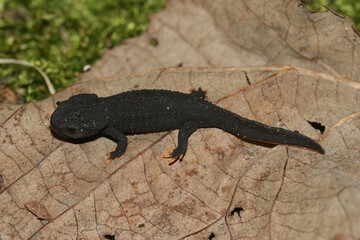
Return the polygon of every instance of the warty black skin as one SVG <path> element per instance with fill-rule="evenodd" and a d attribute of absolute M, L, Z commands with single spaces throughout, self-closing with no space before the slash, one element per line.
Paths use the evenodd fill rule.
<path fill-rule="evenodd" d="M 205 92 L 199 89 L 189 94 L 165 90 L 134 90 L 107 97 L 99 97 L 94 94 L 81 94 L 73 96 L 65 101 L 57 103 L 58 107 L 51 116 L 51 129 L 60 136 L 71 139 L 81 139 L 100 134 L 117 141 L 117 148 L 108 155 L 110 160 L 117 159 L 125 152 L 127 145 L 126 135 L 160 132 L 179 129 L 178 140 L 178 147 L 173 150 L 168 150 L 170 154 L 163 156 L 173 159 L 169 161 L 170 165 L 177 160 L 183 158 L 186 152 L 189 138 L 193 132 L 200 128 L 218 128 L 243 139 L 276 144 L 282 144 L 309 149 L 324 154 L 324 149 L 314 140 L 297 132 L 265 125 L 242 117 L 205 100 Z"/>

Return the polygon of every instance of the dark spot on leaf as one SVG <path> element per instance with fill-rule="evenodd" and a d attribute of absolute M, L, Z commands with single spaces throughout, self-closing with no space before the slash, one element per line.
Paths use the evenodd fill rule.
<path fill-rule="evenodd" d="M 139 88 L 139 86 L 140 85 L 136 84 L 132 87 L 135 89 Z"/>
<path fill-rule="evenodd" d="M 214 233 L 210 233 L 212 234 L 207 238 L 210 240 L 214 238 L 215 238 L 215 234 Z"/>
<path fill-rule="evenodd" d="M 105 234 L 107 235 L 104 235 L 105 238 L 111 240 L 115 240 L 115 235 Z"/>
<path fill-rule="evenodd" d="M 1 174 L 0 177 L 0 193 L 4 191 L 5 187 L 4 180 Z"/>
<path fill-rule="evenodd" d="M 152 38 L 150 41 L 151 45 L 155 47 L 159 44 L 158 40 L 156 38 Z"/>
<path fill-rule="evenodd" d="M 314 122 L 308 121 L 308 122 L 314 129 L 318 130 L 323 134 L 325 130 L 325 126 L 318 122 Z"/>
<path fill-rule="evenodd" d="M 236 212 L 238 214 L 239 218 L 241 218 L 240 213 L 242 211 L 243 211 L 245 210 L 241 207 L 235 207 L 230 213 L 229 215 L 231 216 L 235 214 Z"/>
<path fill-rule="evenodd" d="M 251 85 L 251 83 L 248 76 L 246 71 L 244 71 L 246 79 L 248 84 Z"/>
<path fill-rule="evenodd" d="M 141 228 L 145 227 L 145 224 L 141 223 L 143 224 L 139 224 L 138 227 Z"/>
<path fill-rule="evenodd" d="M 183 65 L 183 63 L 180 63 L 176 66 L 178 67 L 182 67 Z"/>

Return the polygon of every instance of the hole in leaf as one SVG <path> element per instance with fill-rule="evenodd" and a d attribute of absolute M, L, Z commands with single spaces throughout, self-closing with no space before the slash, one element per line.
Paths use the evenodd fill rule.
<path fill-rule="evenodd" d="M 314 122 L 308 121 L 308 122 L 314 129 L 318 130 L 323 134 L 325 130 L 325 126 L 318 122 Z"/>
<path fill-rule="evenodd" d="M 152 38 L 150 41 L 150 44 L 155 47 L 159 44 L 158 40 L 156 38 Z"/>
<path fill-rule="evenodd" d="M 207 238 L 210 240 L 214 238 L 215 238 L 215 234 L 214 233 L 210 233 L 212 234 Z"/>
<path fill-rule="evenodd" d="M 235 214 L 236 212 L 238 214 L 239 218 L 241 218 L 240 213 L 242 211 L 243 211 L 245 210 L 241 207 L 235 207 L 230 213 L 229 215 L 231 216 Z"/>
<path fill-rule="evenodd" d="M 105 239 L 114 240 L 115 240 L 115 235 L 106 234 L 105 236 L 104 234 Z"/>

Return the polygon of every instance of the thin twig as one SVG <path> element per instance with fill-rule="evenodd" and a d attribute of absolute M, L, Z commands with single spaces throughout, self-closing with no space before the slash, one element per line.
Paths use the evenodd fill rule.
<path fill-rule="evenodd" d="M 0 59 L 0 64 L 16 64 L 25 66 L 32 67 L 38 71 L 44 79 L 49 92 L 52 96 L 55 92 L 55 90 L 49 78 L 44 71 L 43 72 L 40 68 L 33 64 L 29 62 L 23 60 L 9 59 Z"/>
<path fill-rule="evenodd" d="M 338 13 L 326 5 L 324 4 L 321 5 L 326 8 L 334 14 L 342 18 L 344 18 L 346 17 Z"/>

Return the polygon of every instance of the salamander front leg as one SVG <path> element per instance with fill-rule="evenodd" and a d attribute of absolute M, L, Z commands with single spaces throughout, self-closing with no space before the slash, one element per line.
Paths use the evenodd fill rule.
<path fill-rule="evenodd" d="M 127 147 L 127 140 L 126 135 L 119 131 L 115 128 L 109 126 L 109 127 L 105 129 L 104 134 L 106 136 L 114 140 L 116 140 L 117 144 L 115 151 L 110 152 L 106 154 L 109 158 L 104 163 L 105 165 L 109 164 L 112 160 L 118 160 L 118 159 L 125 151 Z"/>
<path fill-rule="evenodd" d="M 199 124 L 195 122 L 187 122 L 180 128 L 178 136 L 178 147 L 174 149 L 175 150 L 169 149 L 167 150 L 169 154 L 163 155 L 164 158 L 171 158 L 168 162 L 170 166 L 178 160 L 182 160 L 186 152 L 188 143 L 188 140 L 192 133 L 198 129 L 199 128 Z"/>

